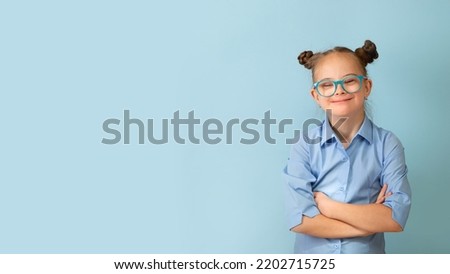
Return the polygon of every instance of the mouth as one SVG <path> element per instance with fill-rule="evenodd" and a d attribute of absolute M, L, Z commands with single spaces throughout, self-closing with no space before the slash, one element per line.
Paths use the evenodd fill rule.
<path fill-rule="evenodd" d="M 331 103 L 343 103 L 351 100 L 354 98 L 346 98 L 344 99 L 340 99 L 331 101 Z"/>

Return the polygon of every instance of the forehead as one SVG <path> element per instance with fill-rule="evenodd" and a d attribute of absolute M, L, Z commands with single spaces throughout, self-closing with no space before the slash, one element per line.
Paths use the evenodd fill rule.
<path fill-rule="evenodd" d="M 317 62 L 314 68 L 314 76 L 313 74 L 315 80 L 327 78 L 338 79 L 346 75 L 351 74 L 363 74 L 363 69 L 359 61 L 356 56 L 350 53 L 339 53 L 335 52 L 324 56 Z"/>

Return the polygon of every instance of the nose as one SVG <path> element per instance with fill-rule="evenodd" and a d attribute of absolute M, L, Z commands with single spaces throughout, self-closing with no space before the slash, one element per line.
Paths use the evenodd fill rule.
<path fill-rule="evenodd" d="M 343 87 L 342 83 L 339 83 L 338 85 L 337 83 L 335 95 L 338 95 L 346 93 L 343 88 Z"/>

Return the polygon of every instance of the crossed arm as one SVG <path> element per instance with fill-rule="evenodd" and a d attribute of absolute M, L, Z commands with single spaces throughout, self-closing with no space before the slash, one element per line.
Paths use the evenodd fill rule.
<path fill-rule="evenodd" d="M 388 207 L 382 204 L 386 198 L 392 193 L 386 193 L 387 189 L 386 183 L 382 188 L 376 202 L 372 204 L 366 204 L 362 205 L 350 204 L 334 201 L 324 194 L 320 192 L 314 192 L 314 198 L 320 213 L 312 218 L 304 216 L 301 224 L 293 228 L 292 231 L 322 238 L 341 238 L 366 236 L 380 232 L 397 232 L 402 231 L 402 227 L 397 222 L 392 219 L 392 210 Z"/>

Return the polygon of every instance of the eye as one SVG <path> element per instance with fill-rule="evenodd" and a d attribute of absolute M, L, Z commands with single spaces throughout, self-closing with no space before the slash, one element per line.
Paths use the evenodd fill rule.
<path fill-rule="evenodd" d="M 344 82 L 346 85 L 350 85 L 358 83 L 358 80 L 357 79 L 352 77 L 353 78 L 348 78 L 344 80 Z"/>
<path fill-rule="evenodd" d="M 334 86 L 333 82 L 329 81 L 325 81 L 325 82 L 320 83 L 320 87 L 323 88 L 332 88 Z"/>

